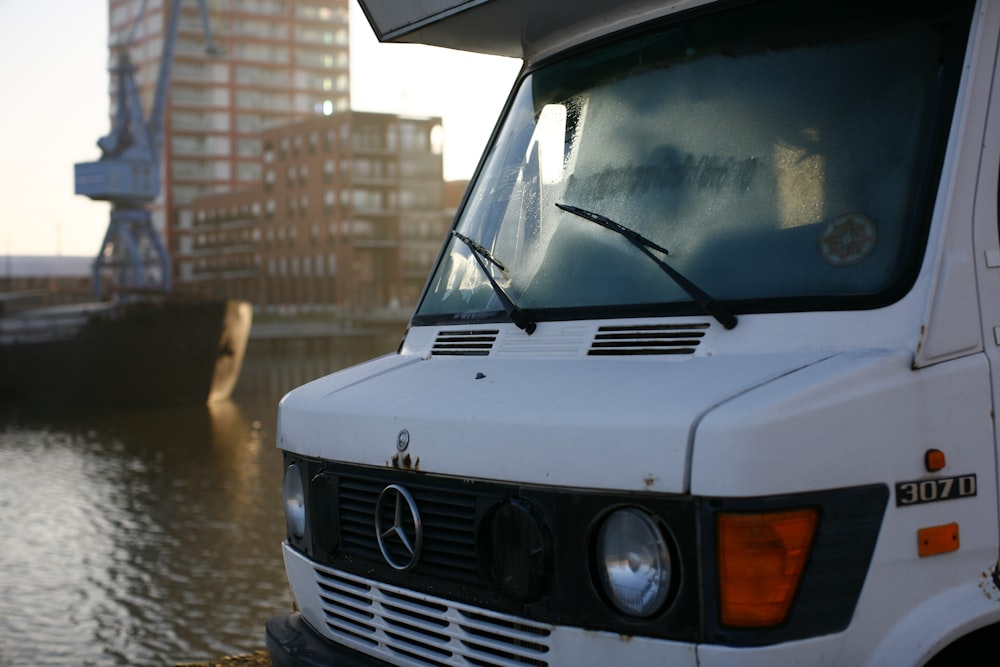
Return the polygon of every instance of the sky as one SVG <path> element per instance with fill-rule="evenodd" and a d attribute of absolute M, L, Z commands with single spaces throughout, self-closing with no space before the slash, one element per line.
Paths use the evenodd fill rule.
<path fill-rule="evenodd" d="M 0 122 L 0 255 L 96 255 L 109 218 L 109 206 L 74 194 L 73 163 L 95 160 L 101 155 L 95 141 L 110 130 L 108 93 L 107 0 L 0 0 Z M 353 109 L 418 116 L 442 116 L 445 136 L 444 168 L 446 179 L 470 178 L 519 68 L 520 61 L 416 45 L 378 43 L 355 1 L 351 0 L 351 102 Z"/>

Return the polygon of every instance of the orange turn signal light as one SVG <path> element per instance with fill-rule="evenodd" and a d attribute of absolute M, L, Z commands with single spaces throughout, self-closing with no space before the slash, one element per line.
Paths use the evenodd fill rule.
<path fill-rule="evenodd" d="M 720 513 L 717 518 L 720 599 L 721 605 L 721 620 L 724 625 L 739 627 L 769 627 L 782 623 L 787 616 L 802 575 L 816 529 L 818 514 L 815 509 L 800 509 L 790 511 L 748 514 Z"/>
<path fill-rule="evenodd" d="M 928 472 L 937 472 L 944 469 L 947 465 L 945 455 L 943 451 L 936 449 L 930 449 L 925 452 L 925 467 Z"/>

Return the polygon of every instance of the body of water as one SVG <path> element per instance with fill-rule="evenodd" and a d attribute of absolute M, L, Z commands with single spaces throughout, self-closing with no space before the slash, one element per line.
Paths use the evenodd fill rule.
<path fill-rule="evenodd" d="M 201 661 L 262 648 L 265 619 L 292 608 L 279 551 L 285 530 L 280 501 L 282 467 L 274 436 L 277 402 L 287 390 L 324 374 L 392 350 L 396 340 L 369 340 L 344 343 L 324 353 L 249 353 L 233 399 L 208 406 L 136 409 L 0 406 L 0 667 L 35 667 L 81 665 L 171 665 L 186 661 Z"/>

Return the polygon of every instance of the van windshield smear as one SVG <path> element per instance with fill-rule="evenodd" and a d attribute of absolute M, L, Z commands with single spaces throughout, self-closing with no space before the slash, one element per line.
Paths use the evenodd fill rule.
<path fill-rule="evenodd" d="M 434 271 L 414 319 L 415 324 L 501 320 L 511 315 L 506 299 L 533 321 L 710 313 L 724 323 L 738 313 L 874 308 L 894 302 L 907 292 L 919 268 L 936 191 L 925 184 L 936 183 L 965 48 L 961 19 L 949 3 L 911 2 L 876 10 L 861 2 L 771 0 L 709 13 L 620 38 L 532 70 L 522 79 L 456 222 L 456 231 Z M 655 261 L 635 262 L 635 249 L 612 238 L 596 225 L 581 225 L 561 213 L 558 202 L 572 202 L 567 211 L 585 218 L 628 221 L 619 232 Z M 486 262 L 503 257 L 501 290 Z"/>

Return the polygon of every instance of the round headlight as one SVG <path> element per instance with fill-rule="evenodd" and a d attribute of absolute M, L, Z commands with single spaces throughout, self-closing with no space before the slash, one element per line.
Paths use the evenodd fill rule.
<path fill-rule="evenodd" d="M 299 467 L 295 464 L 290 464 L 285 471 L 282 488 L 283 494 L 283 501 L 286 524 L 290 535 L 300 539 L 304 536 L 306 515 L 304 494 L 302 478 Z"/>
<path fill-rule="evenodd" d="M 596 538 L 596 563 L 597 573 L 608 599 L 619 611 L 635 617 L 649 617 L 661 609 L 669 594 L 673 572 L 669 546 L 663 532 L 651 516 L 635 507 L 614 511 L 602 524 Z"/>

